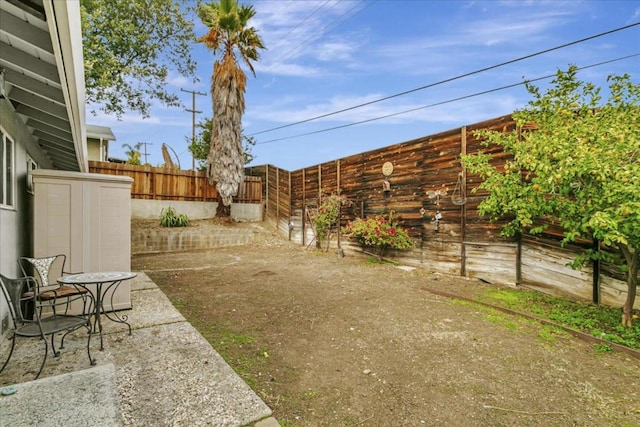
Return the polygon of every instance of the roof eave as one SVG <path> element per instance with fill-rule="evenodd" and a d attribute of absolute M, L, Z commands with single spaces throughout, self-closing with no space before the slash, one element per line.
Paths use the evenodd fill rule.
<path fill-rule="evenodd" d="M 86 140 L 85 90 L 81 22 L 80 17 L 80 2 L 44 0 L 43 4 L 52 41 L 56 62 L 69 119 L 79 172 L 88 172 L 88 160 Z"/>

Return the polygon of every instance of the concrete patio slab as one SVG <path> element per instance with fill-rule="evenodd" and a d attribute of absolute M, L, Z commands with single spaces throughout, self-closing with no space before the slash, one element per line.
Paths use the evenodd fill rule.
<path fill-rule="evenodd" d="M 231 368 L 201 335 L 184 318 L 157 287 L 143 272 L 132 283 L 132 309 L 119 313 L 127 316 L 133 328 L 133 335 L 129 337 L 126 327 L 103 318 L 105 351 L 99 351 L 99 338 L 94 334 L 91 339 L 92 356 L 96 359 L 99 368 L 112 365 L 115 372 L 115 390 L 122 424 L 126 426 L 201 425 L 238 426 L 250 425 L 269 418 L 271 410 Z M 39 382 L 87 371 L 92 372 L 86 352 L 86 331 L 77 331 L 67 337 L 59 358 L 49 356 Z M 36 340 L 19 339 L 13 357 L 0 377 L 0 387 L 30 381 L 37 371 L 44 351 L 43 343 Z M 74 414 L 85 405 L 85 400 L 74 397 L 66 409 Z M 4 340 L 0 357 L 6 357 L 9 342 Z M 12 401 L 1 399 L 11 411 L 16 410 Z M 82 386 L 81 390 L 90 395 L 93 391 Z M 58 392 L 65 396 L 67 391 L 61 387 Z M 86 425 L 115 425 L 87 423 Z M 11 425 L 37 425 L 20 423 Z"/>
<path fill-rule="evenodd" d="M 77 427 L 95 426 L 100 425 L 117 427 L 122 425 L 115 378 L 115 367 L 111 364 L 106 364 L 97 367 L 27 382 L 15 386 L 16 393 L 0 398 L 0 426 L 27 426 L 56 427 L 60 426 Z"/>

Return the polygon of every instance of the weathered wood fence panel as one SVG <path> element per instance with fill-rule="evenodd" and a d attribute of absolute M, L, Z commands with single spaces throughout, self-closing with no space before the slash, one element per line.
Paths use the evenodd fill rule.
<path fill-rule="evenodd" d="M 600 294 L 599 296 L 602 303 L 612 306 L 618 306 L 620 301 L 624 301 L 627 294 L 627 286 L 626 281 L 612 277 L 604 273 L 600 275 L 600 285 L 599 290 Z M 636 298 L 635 308 L 638 308 L 638 298 Z"/>
<path fill-rule="evenodd" d="M 239 186 L 238 193 L 233 199 L 234 202 L 239 203 L 262 203 L 262 179 L 259 177 L 249 176 L 245 176 L 244 183 Z"/>
<path fill-rule="evenodd" d="M 511 115 L 493 119 L 290 172 L 269 166 L 259 166 L 251 169 L 263 179 L 267 211 L 266 215 L 278 230 L 300 244 L 308 245 L 313 238 L 305 208 L 318 206 L 321 195 L 341 194 L 349 201 L 341 210 L 341 225 L 355 218 L 391 211 L 395 212 L 402 226 L 408 229 L 416 244 L 415 249 L 390 253 L 396 260 L 436 272 L 451 273 L 498 283 L 525 285 L 545 292 L 563 295 L 583 300 L 592 300 L 594 276 L 600 287 L 594 298 L 613 305 L 621 304 L 626 296 L 626 286 L 618 266 L 602 265 L 595 275 L 590 265 L 578 272 L 566 266 L 576 253 L 577 247 L 563 248 L 560 244 L 561 230 L 553 227 L 545 234 L 536 238 L 528 236 L 506 239 L 499 236 L 503 223 L 492 223 L 478 214 L 478 206 L 487 194 L 477 189 L 482 180 L 464 170 L 459 156 L 480 151 L 491 154 L 493 164 L 500 168 L 508 158 L 498 147 L 484 147 L 473 132 L 484 129 L 508 132 L 517 129 Z M 339 245 L 346 251 L 362 252 L 355 242 L 342 240 Z M 388 178 L 384 176 L 381 169 L 384 162 L 391 162 L 394 170 Z M 439 211 L 442 217 L 437 226 L 434 219 Z M 640 297 L 635 304 L 640 307 Z M 389 184 L 385 188 L 385 177 Z"/>
<path fill-rule="evenodd" d="M 290 234 L 288 224 L 289 224 L 291 213 L 291 197 L 290 172 L 271 165 L 265 165 L 261 166 L 248 168 L 244 171 L 248 175 L 259 177 L 263 185 L 262 193 L 265 205 L 265 221 L 271 224 L 278 230 L 286 235 Z"/>
<path fill-rule="evenodd" d="M 592 265 L 587 265 L 581 270 L 574 270 L 566 264 L 572 261 L 580 248 L 576 246 L 567 246 L 562 249 L 556 241 L 528 236 L 523 236 L 522 253 L 522 283 L 531 288 L 544 292 L 553 292 L 554 288 L 562 284 L 562 294 L 581 300 L 592 300 L 592 285 L 593 269 Z"/>
<path fill-rule="evenodd" d="M 516 260 L 518 248 L 516 244 L 484 242 L 465 242 L 466 266 L 466 277 L 478 278 L 483 281 L 491 283 L 500 283 L 514 285 L 518 283 L 516 264 Z"/>
<path fill-rule="evenodd" d="M 132 198 L 139 199 L 168 200 L 197 201 L 214 201 L 218 198 L 215 186 L 209 185 L 206 177 L 198 172 L 156 167 L 92 161 L 88 163 L 90 172 L 104 174 L 129 176 L 134 179 L 131 192 Z"/>
<path fill-rule="evenodd" d="M 429 240 L 423 240 L 420 250 L 421 264 L 429 271 L 451 274 L 460 274 L 461 266 L 459 258 L 461 243 L 442 240 L 431 239 Z"/>
<path fill-rule="evenodd" d="M 133 177 L 131 197 L 135 199 L 198 201 L 212 202 L 217 200 L 217 193 L 215 185 L 210 185 L 205 175 L 196 171 L 133 165 L 114 163 L 89 161 L 89 172 L 94 173 Z M 262 181 L 260 177 L 253 177 L 247 176 L 244 183 L 240 186 L 238 194 L 233 201 L 239 203 L 262 203 Z"/>

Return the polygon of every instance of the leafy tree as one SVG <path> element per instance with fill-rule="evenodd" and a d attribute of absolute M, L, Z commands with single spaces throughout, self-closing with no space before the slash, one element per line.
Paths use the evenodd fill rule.
<path fill-rule="evenodd" d="M 88 102 L 96 105 L 107 114 L 114 114 L 119 117 L 127 110 L 135 111 L 146 117 L 153 98 L 168 106 L 181 106 L 178 96 L 168 90 L 167 78 L 171 68 L 187 78 L 194 75 L 196 65 L 190 54 L 191 44 L 195 38 L 192 22 L 186 18 L 182 8 L 185 2 L 181 0 L 81 0 L 85 80 Z"/>
<path fill-rule="evenodd" d="M 222 216 L 228 216 L 233 194 L 237 194 L 239 185 L 244 179 L 244 160 L 242 142 L 242 117 L 245 107 L 244 93 L 246 89 L 246 75 L 235 58 L 237 54 L 255 76 L 252 61 L 259 60 L 259 50 L 264 48 L 263 43 L 254 27 L 248 27 L 248 22 L 256 14 L 252 6 L 238 5 L 236 0 L 221 0 L 217 2 L 201 4 L 198 9 L 198 15 L 209 31 L 197 40 L 206 45 L 216 55 L 222 55 L 214 63 L 212 79 L 212 96 L 214 116 L 212 121 L 211 142 L 210 151 L 207 157 L 207 174 L 211 183 L 215 182 L 219 197 L 218 214 Z"/>
<path fill-rule="evenodd" d="M 127 157 L 126 164 L 135 165 L 141 165 L 141 152 L 140 150 L 143 144 L 142 142 L 137 142 L 133 147 L 128 144 L 122 144 L 122 147 L 128 149 L 124 152 Z"/>
<path fill-rule="evenodd" d="M 189 148 L 190 151 L 198 162 L 198 170 L 202 171 L 206 171 L 206 160 L 210 151 L 211 143 L 212 118 L 205 118 L 196 125 L 197 129 L 195 140 L 190 143 Z M 255 158 L 251 151 L 256 142 L 255 138 L 253 137 L 242 135 L 244 164 L 252 162 Z M 191 140 L 191 137 L 186 140 Z"/>
<path fill-rule="evenodd" d="M 600 88 L 576 79 L 577 68 L 572 66 L 565 72 L 559 71 L 546 93 L 528 83 L 527 88 L 533 99 L 523 110 L 513 113 L 518 128 L 515 132 L 479 131 L 476 136 L 484 138 L 487 145 L 496 144 L 513 157 L 500 168 L 490 162 L 491 156 L 483 153 L 464 157 L 463 161 L 471 173 L 479 174 L 484 181 L 478 188 L 488 191 L 488 196 L 480 203 L 479 212 L 494 219 L 505 218 L 510 219 L 501 232 L 508 237 L 525 230 L 532 234 L 542 233 L 551 224 L 559 225 L 563 231 L 563 243 L 596 239 L 611 251 L 584 250 L 571 265 L 577 269 L 590 259 L 618 260 L 625 270 L 628 292 L 623 308 L 622 324 L 632 326 L 632 314 L 638 281 L 640 236 L 640 85 L 633 83 L 628 75 L 609 77 L 609 100 L 601 106 Z M 525 131 L 528 126 L 536 130 Z"/>

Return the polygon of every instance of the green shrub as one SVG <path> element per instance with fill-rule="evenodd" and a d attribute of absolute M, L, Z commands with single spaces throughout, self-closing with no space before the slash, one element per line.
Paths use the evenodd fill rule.
<path fill-rule="evenodd" d="M 393 210 L 387 215 L 382 214 L 370 216 L 365 219 L 357 218 L 354 221 L 347 223 L 343 230 L 346 235 L 355 239 L 363 246 L 373 248 L 374 253 L 380 260 L 387 248 L 398 249 L 407 249 L 414 246 L 413 241 L 406 230 L 398 226 L 397 222 L 393 215 Z"/>
<path fill-rule="evenodd" d="M 187 215 L 183 214 L 177 214 L 175 210 L 171 207 L 168 207 L 161 210 L 160 221 L 161 226 L 166 227 L 184 227 L 188 225 L 189 221 Z"/>
<path fill-rule="evenodd" d="M 320 205 L 313 219 L 316 236 L 320 246 L 325 252 L 328 251 L 332 234 L 333 228 L 337 226 L 340 218 L 340 211 L 341 207 L 346 201 L 345 197 L 333 194 L 329 196 L 322 196 L 321 198 Z"/>

